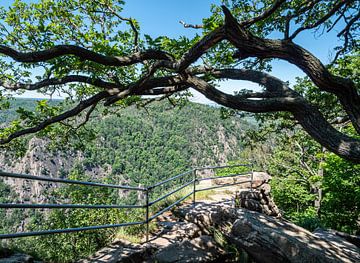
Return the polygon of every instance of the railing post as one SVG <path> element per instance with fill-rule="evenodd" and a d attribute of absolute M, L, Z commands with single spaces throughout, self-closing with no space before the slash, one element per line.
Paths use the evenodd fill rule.
<path fill-rule="evenodd" d="M 193 201 L 193 206 L 195 206 L 195 203 L 196 199 L 195 201 L 196 195 L 196 183 L 197 179 L 196 172 L 198 170 L 194 169 L 193 174 L 193 198 L 192 203 Z"/>
<path fill-rule="evenodd" d="M 252 193 L 253 189 L 253 182 L 254 168 L 253 163 L 251 163 L 251 177 L 250 182 L 251 180 L 250 185 L 250 190 Z"/>
<path fill-rule="evenodd" d="M 151 189 L 147 188 L 146 188 L 145 192 L 146 204 L 146 221 L 145 219 L 146 223 L 146 243 L 150 242 L 149 241 L 149 190 Z"/>

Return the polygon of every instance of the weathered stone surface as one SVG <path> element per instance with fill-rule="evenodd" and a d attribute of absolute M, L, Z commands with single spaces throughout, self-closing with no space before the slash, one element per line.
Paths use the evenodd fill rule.
<path fill-rule="evenodd" d="M 212 261 L 220 257 L 224 252 L 220 250 L 218 246 L 213 238 L 209 236 L 201 236 L 192 240 L 186 240 L 182 242 L 173 244 L 162 249 L 155 254 L 154 258 L 155 262 L 164 263 L 171 263 L 176 262 L 180 263 L 189 262 L 207 262 Z"/>
<path fill-rule="evenodd" d="M 359 247 L 338 235 L 340 232 L 339 232 L 318 228 L 312 233 L 316 236 L 322 239 L 325 239 L 341 249 L 343 253 L 347 254 L 350 257 L 356 258 L 356 255 L 358 258 L 360 263 L 359 248 Z M 347 236 L 351 236 L 344 233 L 340 234 L 344 234 Z M 352 237 L 356 238 L 355 236 Z"/>
<path fill-rule="evenodd" d="M 243 182 L 250 180 L 250 174 L 247 175 L 234 177 L 223 178 L 215 179 L 212 182 L 213 185 L 224 185 Z M 243 186 L 243 187 L 240 188 L 246 188 L 248 187 L 244 187 L 247 185 L 249 186 L 251 184 L 247 183 L 243 183 L 245 184 L 239 184 L 239 186 Z"/>
<path fill-rule="evenodd" d="M 251 183 L 249 182 L 251 178 L 251 173 L 247 174 L 243 175 L 245 176 L 240 176 L 225 178 L 214 179 L 211 184 L 218 185 L 223 185 L 237 183 L 244 182 L 243 184 L 239 184 L 236 186 L 240 189 L 248 189 L 251 187 Z M 271 180 L 271 176 L 268 173 L 264 172 L 253 172 L 253 182 L 252 187 L 255 188 L 262 186 L 262 185 L 267 183 Z"/>
<path fill-rule="evenodd" d="M 158 223 L 159 227 L 160 227 L 160 231 L 151 235 L 150 239 L 150 243 L 156 246 L 161 247 L 167 246 L 172 243 L 182 241 L 185 239 L 191 239 L 200 236 L 200 228 L 196 224 L 189 222 L 167 222 L 163 221 Z"/>
<path fill-rule="evenodd" d="M 124 263 L 143 262 L 152 257 L 152 255 L 156 249 L 155 247 L 151 246 L 144 246 L 136 244 L 133 244 L 127 241 L 123 240 L 116 240 L 109 246 L 102 249 L 97 252 L 92 256 L 86 259 L 79 260 L 78 263 L 93 263 L 97 262 L 116 263 Z"/>
<path fill-rule="evenodd" d="M 355 249 L 353 254 L 348 254 L 344 252 L 344 246 L 339 246 L 326 238 L 320 238 L 306 230 L 289 222 L 264 215 L 255 212 L 243 210 L 238 210 L 238 218 L 233 224 L 230 235 L 233 242 L 244 248 L 250 255 L 260 262 L 339 262 L 360 262 L 359 251 Z"/>
<path fill-rule="evenodd" d="M 265 195 L 269 195 L 271 191 L 271 188 L 269 184 L 267 183 L 264 184 L 259 187 L 260 192 L 264 193 Z"/>
<path fill-rule="evenodd" d="M 19 253 L 15 253 L 11 255 L 10 255 L 5 258 L 0 258 L 0 263 L 34 263 L 34 258 L 32 256 L 24 254 Z"/>
<path fill-rule="evenodd" d="M 260 192 L 258 191 L 241 191 L 237 196 L 238 198 L 243 199 L 251 199 L 259 201 L 262 199 L 262 196 Z"/>
<path fill-rule="evenodd" d="M 183 215 L 186 220 L 196 223 L 202 229 L 210 229 L 214 227 L 218 228 L 227 237 L 228 241 L 233 243 L 239 248 L 243 249 L 258 262 L 292 262 L 296 263 L 305 262 L 327 262 L 360 262 L 360 250 L 355 246 L 349 246 L 345 243 L 341 246 L 326 238 L 321 238 L 302 228 L 285 220 L 269 216 L 244 209 L 235 209 L 219 203 L 217 204 L 199 204 L 195 207 L 184 207 L 179 211 L 179 216 Z M 351 250 L 351 254 L 346 250 Z"/>
<path fill-rule="evenodd" d="M 268 173 L 264 172 L 253 172 L 253 188 L 259 187 L 260 186 L 265 183 L 267 183 L 271 180 L 271 176 Z"/>
<path fill-rule="evenodd" d="M 236 194 L 235 199 L 235 206 L 239 208 L 245 208 L 254 211 L 263 213 L 267 215 L 273 216 L 280 217 L 281 215 L 280 211 L 275 204 L 270 194 L 271 186 L 267 183 L 265 183 L 253 191 L 249 190 L 242 191 Z"/>

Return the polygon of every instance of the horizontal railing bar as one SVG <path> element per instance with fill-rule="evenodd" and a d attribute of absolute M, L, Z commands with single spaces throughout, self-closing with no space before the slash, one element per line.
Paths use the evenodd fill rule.
<path fill-rule="evenodd" d="M 150 221 L 156 218 L 162 214 L 163 213 L 169 210 L 173 207 L 178 204 L 184 200 L 192 194 L 193 194 L 193 191 L 190 192 L 190 193 L 183 197 L 167 207 L 163 209 L 154 215 L 149 218 L 149 222 Z"/>
<path fill-rule="evenodd" d="M 36 236 L 52 234 L 66 233 L 82 231 L 94 230 L 110 228 L 122 227 L 127 226 L 136 225 L 140 225 L 146 223 L 143 221 L 139 221 L 141 222 L 132 222 L 117 224 L 100 225 L 96 226 L 92 226 L 75 228 L 61 229 L 50 230 L 38 231 L 28 232 L 9 234 L 0 234 L 0 239 L 13 238 L 23 237 L 32 236 Z"/>
<path fill-rule="evenodd" d="M 246 173 L 232 174 L 224 176 L 216 176 L 212 177 L 200 178 L 197 180 L 200 181 L 208 180 L 219 179 L 233 177 L 249 175 L 251 175 L 251 171 L 250 171 Z"/>
<path fill-rule="evenodd" d="M 176 189 L 166 194 L 151 202 L 149 202 L 149 206 L 150 206 L 160 201 L 177 192 L 188 186 L 193 183 L 194 183 L 194 180 L 193 180 L 189 182 L 188 182 L 183 185 L 182 185 Z"/>
<path fill-rule="evenodd" d="M 192 170 L 189 170 L 185 172 L 172 177 L 157 183 L 148 187 L 148 189 L 152 189 L 156 187 L 166 183 L 170 181 L 174 180 L 180 177 L 184 176 L 193 172 L 194 170 L 195 169 L 190 169 Z"/>
<path fill-rule="evenodd" d="M 17 178 L 22 179 L 26 179 L 44 181 L 55 182 L 71 184 L 77 184 L 79 185 L 94 186 L 112 188 L 141 191 L 145 191 L 147 189 L 143 188 L 130 186 L 121 185 L 107 184 L 92 182 L 86 182 L 82 181 L 72 180 L 57 178 L 53 178 L 41 176 L 36 176 L 25 174 L 10 173 L 6 172 L 0 170 L 0 176 L 7 177 Z"/>
<path fill-rule="evenodd" d="M 61 208 L 65 209 L 66 208 L 76 208 L 97 209 L 107 209 L 112 208 L 116 209 L 127 208 L 135 208 L 133 209 L 140 208 L 144 208 L 147 206 L 143 205 L 98 205 L 78 204 L 27 204 L 7 203 L 0 203 L 0 208 L 6 208 L 4 209 L 13 208 Z"/>
<path fill-rule="evenodd" d="M 241 167 L 250 167 L 253 165 L 251 164 L 239 164 L 235 165 L 229 165 L 219 166 L 215 166 L 199 167 L 193 169 L 195 170 L 199 170 L 216 169 L 226 168 Z"/>
<path fill-rule="evenodd" d="M 196 192 L 202 192 L 200 191 L 210 190 L 218 188 L 231 186 L 250 182 L 252 181 L 250 180 L 246 181 L 245 181 L 229 184 L 225 184 L 213 187 L 205 188 L 201 189 L 197 189 Z"/>

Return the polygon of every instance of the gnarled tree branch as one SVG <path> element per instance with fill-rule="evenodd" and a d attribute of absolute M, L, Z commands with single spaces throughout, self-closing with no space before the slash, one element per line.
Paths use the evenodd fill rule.
<path fill-rule="evenodd" d="M 331 151 L 349 160 L 360 163 L 360 140 L 355 139 L 340 132 L 330 125 L 329 123 L 318 110 L 318 109 L 311 105 L 299 95 L 289 89 L 286 97 L 271 97 L 259 100 L 252 100 L 235 96 L 221 92 L 205 81 L 193 76 L 186 75 L 184 78 L 192 87 L 204 95 L 209 99 L 216 102 L 221 105 L 234 109 L 256 113 L 278 111 L 287 111 L 291 112 L 302 127 L 317 141 Z M 281 86 L 286 85 L 284 82 Z M 257 82 L 255 78 L 253 82 Z M 280 86 L 279 90 L 283 88 Z"/>
<path fill-rule="evenodd" d="M 41 51 L 27 52 L 20 52 L 12 48 L 0 44 L 0 53 L 8 56 L 19 62 L 31 63 L 42 62 L 46 61 L 63 56 L 68 55 L 72 55 L 78 57 L 79 59 L 86 60 L 98 63 L 107 66 L 127 66 L 147 60 L 173 60 L 172 56 L 165 52 L 158 50 L 149 50 L 141 52 L 136 52 L 130 55 L 126 56 L 108 56 L 95 52 L 89 50 L 82 47 L 77 46 L 73 45 L 58 45 L 46 50 Z"/>
<path fill-rule="evenodd" d="M 270 58 L 278 58 L 289 62 L 295 65 L 305 72 L 319 89 L 325 91 L 335 94 L 339 99 L 343 107 L 349 116 L 356 130 L 360 135 L 360 97 L 356 89 L 355 85 L 351 80 L 336 76 L 331 74 L 318 58 L 317 58 L 308 51 L 290 41 L 284 40 L 276 40 L 260 38 L 253 35 L 238 23 L 229 10 L 223 6 L 225 17 L 225 25 L 226 37 L 234 46 L 238 48 L 242 58 L 247 57 Z"/>

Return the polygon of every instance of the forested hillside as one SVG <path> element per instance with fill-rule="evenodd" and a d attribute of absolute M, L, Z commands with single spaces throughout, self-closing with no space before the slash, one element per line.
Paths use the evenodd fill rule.
<path fill-rule="evenodd" d="M 241 137 L 249 126 L 247 122 L 235 117 L 228 119 L 223 119 L 218 108 L 193 103 L 189 103 L 182 107 L 174 107 L 169 103 L 162 103 L 152 104 L 145 109 L 132 107 L 121 110 L 117 115 L 102 116 L 84 126 L 88 132 L 97 134 L 92 140 L 82 141 L 81 147 L 65 146 L 59 142 L 43 138 L 32 137 L 26 150 L 20 157 L 12 156 L 3 149 L 2 156 L 4 164 L 2 169 L 18 172 L 47 175 L 54 177 L 64 177 L 74 166 L 81 167 L 90 175 L 98 179 L 108 176 L 112 176 L 123 182 L 134 185 L 142 184 L 146 185 L 180 172 L 192 166 L 223 164 L 229 161 L 238 159 L 242 148 Z M 12 108 L 3 114 L 0 118 L 8 121 L 16 117 L 16 113 L 11 109 L 20 106 L 27 110 L 39 105 L 42 101 L 18 99 L 12 102 Z"/>

